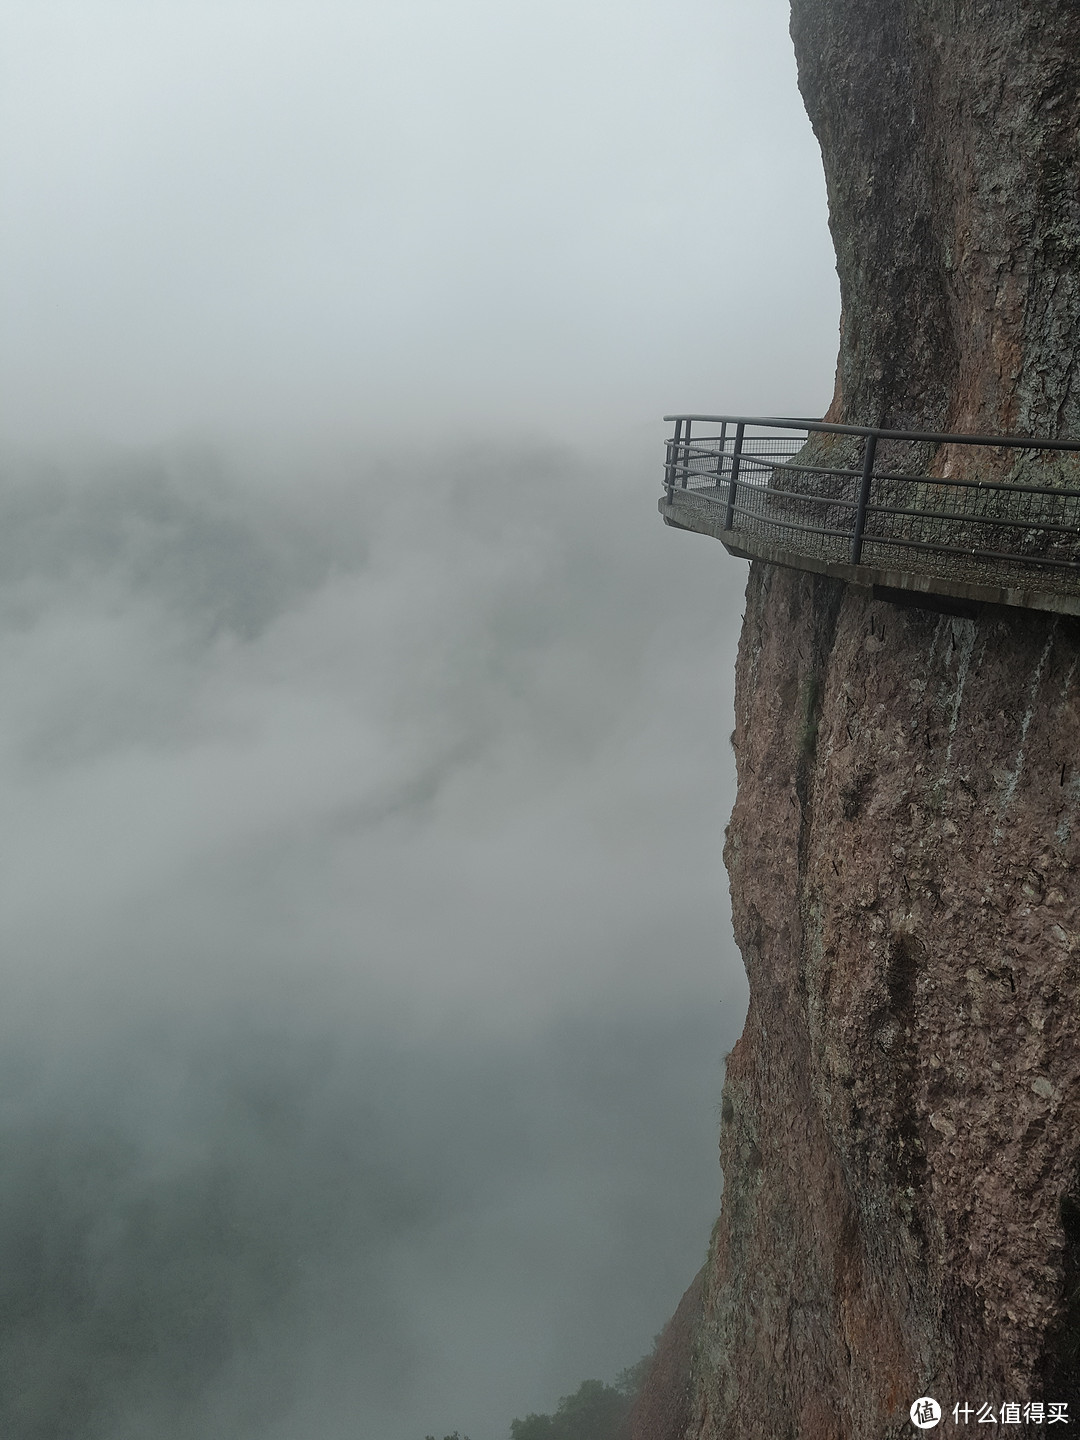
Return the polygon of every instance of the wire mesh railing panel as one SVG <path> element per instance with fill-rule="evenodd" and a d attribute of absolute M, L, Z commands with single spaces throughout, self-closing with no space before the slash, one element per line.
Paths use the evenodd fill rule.
<path fill-rule="evenodd" d="M 1080 593 L 1080 442 L 1013 437 L 954 436 L 793 421 L 688 416 L 675 418 L 675 433 L 668 442 L 665 488 L 671 500 L 679 491 L 712 508 L 722 533 L 758 539 L 793 556 L 941 577 L 997 588 L 1038 587 Z"/>

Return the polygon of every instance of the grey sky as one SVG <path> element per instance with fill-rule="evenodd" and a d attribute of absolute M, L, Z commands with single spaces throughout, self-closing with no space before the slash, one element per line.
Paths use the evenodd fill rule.
<path fill-rule="evenodd" d="M 315 0 L 6 0 L 0 80 L 0 162 L 6 213 L 0 252 L 5 429 L 32 436 L 70 430 L 153 439 L 192 427 L 283 426 L 368 433 L 404 420 L 462 428 L 490 421 L 547 431 L 562 423 L 642 423 L 664 408 L 821 407 L 835 351 L 835 291 L 816 149 L 798 98 L 782 0 L 630 0 L 399 0 L 393 4 Z"/>
<path fill-rule="evenodd" d="M 0 953 L 3 957 L 0 1260 L 0 1430 L 72 1440 L 420 1440 L 426 1432 L 505 1440 L 510 1420 L 638 1359 L 700 1264 L 717 1201 L 714 1127 L 723 1055 L 740 1029 L 744 981 L 728 935 L 721 847 L 731 797 L 730 690 L 744 569 L 706 541 L 664 530 L 655 512 L 664 409 L 726 407 L 809 413 L 828 403 L 837 305 L 817 152 L 802 112 L 780 3 L 328 3 L 7 0 L 0 8 L 0 369 Z"/>

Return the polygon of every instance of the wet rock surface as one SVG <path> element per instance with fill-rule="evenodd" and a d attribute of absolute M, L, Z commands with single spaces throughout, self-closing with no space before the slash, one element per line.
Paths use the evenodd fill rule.
<path fill-rule="evenodd" d="M 1080 1118 L 1080 713 L 1080 624 L 1066 619 L 989 607 L 975 620 L 893 606 L 851 586 L 769 566 L 752 568 L 737 674 L 735 743 L 740 787 L 726 842 L 736 932 L 752 986 L 747 1026 L 729 1061 L 722 1110 L 723 1211 L 706 1268 L 702 1319 L 694 1361 L 692 1437 L 857 1437 L 861 1440 L 912 1433 L 907 1409 L 919 1394 L 947 1401 L 1077 1400 Z"/>

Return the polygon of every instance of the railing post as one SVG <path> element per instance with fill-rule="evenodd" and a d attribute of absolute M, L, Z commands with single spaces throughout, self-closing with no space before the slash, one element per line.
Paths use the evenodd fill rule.
<path fill-rule="evenodd" d="M 723 468 L 725 456 L 727 425 L 727 421 L 723 421 L 721 427 L 720 439 L 718 453 L 716 472 L 716 482 L 718 491 L 723 475 Z"/>
<path fill-rule="evenodd" d="M 742 450 L 744 431 L 744 423 L 737 423 L 730 477 L 729 490 L 724 525 L 724 530 L 731 530 L 733 526 L 734 511 L 739 472 L 741 464 Z"/>
<path fill-rule="evenodd" d="M 679 417 L 675 423 L 675 429 L 673 437 L 668 441 L 668 454 L 666 470 L 666 485 L 668 502 L 673 503 L 678 452 L 682 434 L 683 421 Z"/>
<path fill-rule="evenodd" d="M 856 565 L 860 564 L 867 509 L 869 498 L 878 437 L 875 431 L 867 436 L 865 445 L 863 467 L 854 523 L 850 560 L 851 564 Z"/>
<path fill-rule="evenodd" d="M 686 421 L 684 436 L 685 454 L 685 465 L 682 478 L 682 487 L 684 490 L 688 488 L 688 480 L 691 462 L 691 454 L 690 445 L 692 421 L 689 417 Z"/>

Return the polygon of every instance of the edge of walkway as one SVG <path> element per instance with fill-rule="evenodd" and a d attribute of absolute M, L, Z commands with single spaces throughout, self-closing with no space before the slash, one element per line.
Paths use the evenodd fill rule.
<path fill-rule="evenodd" d="M 1080 617 L 1080 596 L 1037 588 L 995 587 L 953 579 L 939 575 L 833 561 L 819 556 L 803 555 L 746 532 L 723 529 L 723 507 L 695 499 L 683 501 L 679 490 L 671 501 L 664 494 L 657 504 L 665 525 L 718 539 L 733 556 L 821 574 L 867 588 L 909 593 L 911 597 L 940 595 L 968 603 L 1001 605 Z"/>

